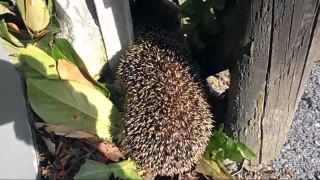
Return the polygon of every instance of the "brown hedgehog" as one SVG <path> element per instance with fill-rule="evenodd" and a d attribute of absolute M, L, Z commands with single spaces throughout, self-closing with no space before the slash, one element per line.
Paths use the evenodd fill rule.
<path fill-rule="evenodd" d="M 201 157 L 207 145 L 211 132 L 213 120 L 208 104 L 205 99 L 203 89 L 199 79 L 191 63 L 191 56 L 184 44 L 175 39 L 174 33 L 170 32 L 159 27 L 146 27 L 136 33 L 136 40 L 132 48 L 123 57 L 118 68 L 117 75 L 118 85 L 123 97 L 122 115 L 124 126 L 121 138 L 121 146 L 128 154 L 153 176 L 157 175 L 166 176 L 171 176 L 189 171 L 192 167 Z"/>

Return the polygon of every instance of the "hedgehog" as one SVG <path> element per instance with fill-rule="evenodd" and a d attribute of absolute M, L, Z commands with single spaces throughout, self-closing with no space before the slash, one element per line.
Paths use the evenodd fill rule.
<path fill-rule="evenodd" d="M 155 26 L 146 26 L 135 33 L 136 39 L 131 49 L 126 52 L 122 57 L 117 71 L 116 80 L 118 88 L 122 95 L 122 117 L 124 126 L 121 135 L 120 140 L 121 148 L 137 162 L 153 177 L 157 175 L 164 176 L 173 176 L 177 174 L 182 174 L 190 170 L 194 164 L 198 162 L 206 148 L 213 126 L 213 115 L 211 114 L 210 107 L 206 100 L 203 86 L 194 65 L 191 60 L 191 55 L 185 43 L 181 41 L 175 33 L 161 27 Z"/>

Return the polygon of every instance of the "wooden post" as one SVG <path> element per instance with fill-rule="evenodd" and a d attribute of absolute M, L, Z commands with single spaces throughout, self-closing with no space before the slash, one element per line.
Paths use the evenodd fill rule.
<path fill-rule="evenodd" d="M 319 40 L 320 36 L 318 15 L 319 13 L 319 1 L 313 0 L 240 0 L 236 6 L 237 12 L 242 12 L 240 16 L 246 22 L 242 37 L 239 38 L 240 48 L 234 50 L 236 58 L 232 65 L 231 72 L 231 84 L 229 93 L 228 114 L 226 125 L 227 132 L 246 144 L 256 153 L 258 158 L 252 163 L 266 163 L 275 158 L 281 150 L 286 139 L 297 107 L 313 64 L 317 57 L 320 50 L 320 44 Z"/>

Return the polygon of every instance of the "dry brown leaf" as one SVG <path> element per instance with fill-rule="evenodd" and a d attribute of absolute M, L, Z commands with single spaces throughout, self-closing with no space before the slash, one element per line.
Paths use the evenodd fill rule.
<path fill-rule="evenodd" d="M 123 154 L 117 146 L 113 143 L 106 141 L 101 141 L 95 138 L 91 138 L 93 139 L 85 139 L 88 141 L 84 141 L 89 144 L 99 151 L 100 152 L 105 155 L 106 158 L 111 160 L 115 162 L 120 161 L 118 160 L 124 156 Z"/>
<path fill-rule="evenodd" d="M 78 68 L 66 60 L 62 59 L 59 59 L 57 65 L 57 69 L 59 73 L 61 79 L 66 80 L 70 80 L 74 81 L 87 85 L 91 87 L 96 87 L 90 81 L 86 79 Z"/>
<path fill-rule="evenodd" d="M 83 131 L 80 130 L 74 127 L 65 125 L 58 125 L 43 123 L 36 122 L 35 125 L 35 126 L 37 130 L 42 129 L 49 133 L 53 133 L 56 135 L 73 138 L 96 138 L 97 136 L 93 134 Z"/>
<path fill-rule="evenodd" d="M 30 36 L 30 35 L 27 30 L 21 29 L 14 23 L 10 22 L 6 23 L 9 30 L 13 32 L 15 32 L 23 36 Z"/>

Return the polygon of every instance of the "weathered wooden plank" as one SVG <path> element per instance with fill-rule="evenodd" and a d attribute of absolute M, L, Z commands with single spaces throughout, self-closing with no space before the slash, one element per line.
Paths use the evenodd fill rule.
<path fill-rule="evenodd" d="M 233 65 L 231 72 L 231 81 L 227 122 L 227 130 L 235 137 L 244 142 L 256 152 L 259 158 L 254 162 L 261 163 L 267 162 L 275 158 L 280 151 L 283 145 L 291 125 L 295 110 L 300 99 L 305 84 L 316 56 L 316 44 L 319 43 L 318 34 L 317 16 L 319 12 L 319 2 L 312 0 L 298 0 L 292 1 L 280 0 L 252 1 L 240 1 L 239 9 L 242 3 L 247 4 L 249 9 L 247 15 L 247 30 L 242 40 L 242 44 L 243 50 L 238 54 L 238 58 Z"/>

